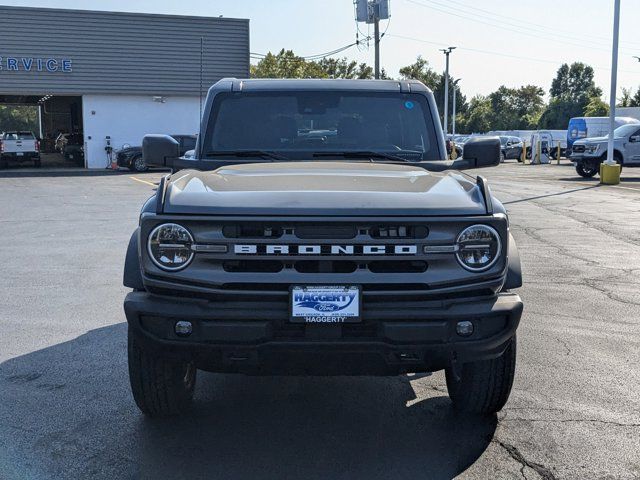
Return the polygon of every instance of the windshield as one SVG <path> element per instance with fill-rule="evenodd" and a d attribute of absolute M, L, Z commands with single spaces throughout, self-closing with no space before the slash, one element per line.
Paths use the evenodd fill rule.
<path fill-rule="evenodd" d="M 509 139 L 509 137 L 503 136 L 500 137 L 500 142 L 502 146 L 506 145 Z"/>
<path fill-rule="evenodd" d="M 621 138 L 629 136 L 640 130 L 640 124 L 628 124 L 619 127 L 614 130 L 614 138 Z"/>
<path fill-rule="evenodd" d="M 220 94 L 216 97 L 213 108 L 213 119 L 209 124 L 204 143 L 204 154 L 239 151 L 274 151 L 288 159 L 311 159 L 315 153 L 368 151 L 391 153 L 410 160 L 440 160 L 435 130 L 426 98 L 422 95 L 393 93 L 324 91 L 310 92 L 295 92 L 264 92 L 233 94 Z"/>

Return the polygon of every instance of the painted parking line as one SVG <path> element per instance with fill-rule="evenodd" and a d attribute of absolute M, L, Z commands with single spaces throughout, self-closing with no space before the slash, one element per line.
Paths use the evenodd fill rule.
<path fill-rule="evenodd" d="M 131 176 L 130 179 L 148 185 L 155 187 L 158 185 L 155 183 L 151 182 L 137 178 L 138 177 Z"/>

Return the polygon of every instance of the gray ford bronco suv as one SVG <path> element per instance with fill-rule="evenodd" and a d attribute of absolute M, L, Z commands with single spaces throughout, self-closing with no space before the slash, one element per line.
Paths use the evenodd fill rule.
<path fill-rule="evenodd" d="M 449 394 L 455 409 L 485 414 L 501 410 L 513 385 L 516 356 L 516 331 L 524 305 L 513 289 L 521 286 L 520 262 L 504 206 L 492 195 L 486 181 L 458 170 L 499 165 L 499 138 L 473 138 L 465 145 L 463 159 L 448 161 L 434 96 L 423 84 L 413 81 L 309 80 L 221 80 L 209 89 L 195 155 L 179 158 L 179 144 L 167 135 L 147 135 L 142 142 L 145 163 L 172 167 L 174 173 L 162 178 L 156 192 L 142 207 L 139 224 L 129 243 L 124 270 L 124 285 L 132 289 L 123 303 L 129 327 L 128 357 L 131 386 L 137 406 L 149 416 L 183 413 L 193 396 L 197 370 L 258 375 L 388 375 L 445 370 Z"/>

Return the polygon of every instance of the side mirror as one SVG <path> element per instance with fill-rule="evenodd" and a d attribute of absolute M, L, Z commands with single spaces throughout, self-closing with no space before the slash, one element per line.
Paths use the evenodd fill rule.
<path fill-rule="evenodd" d="M 632 143 L 636 143 L 640 142 L 640 135 L 636 134 L 638 135 L 634 135 L 629 138 L 629 142 Z"/>
<path fill-rule="evenodd" d="M 171 168 L 175 160 L 180 157 L 180 147 L 179 142 L 169 135 L 153 134 L 143 136 L 142 149 L 143 159 L 146 164 L 150 166 L 166 167 Z"/>
<path fill-rule="evenodd" d="M 455 160 L 451 166 L 454 169 L 460 170 L 498 166 L 500 163 L 501 146 L 499 137 L 473 137 L 466 142 L 463 151 L 463 159 Z"/>

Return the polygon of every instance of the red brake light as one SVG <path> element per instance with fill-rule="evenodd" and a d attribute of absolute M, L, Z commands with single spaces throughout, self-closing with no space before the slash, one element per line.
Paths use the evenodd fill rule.
<path fill-rule="evenodd" d="M 38 151 L 39 151 L 40 147 L 40 143 L 39 140 L 36 140 L 35 143 L 35 150 Z"/>
<path fill-rule="evenodd" d="M 0 152 L 4 152 L 4 144 L 2 140 L 0 140 Z"/>

